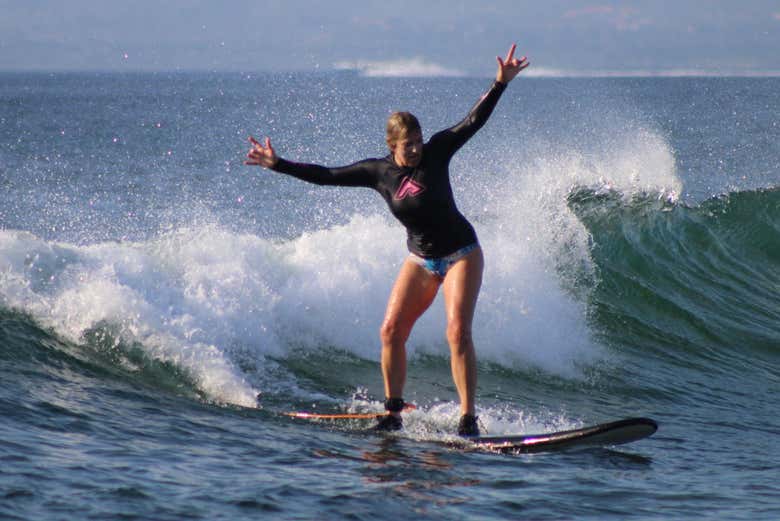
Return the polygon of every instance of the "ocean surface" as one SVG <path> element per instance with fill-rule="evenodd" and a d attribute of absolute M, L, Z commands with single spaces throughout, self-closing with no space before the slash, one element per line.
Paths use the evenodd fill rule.
<path fill-rule="evenodd" d="M 410 110 L 419 116 L 425 135 L 458 122 L 491 83 L 487 78 L 367 78 L 352 72 L 309 74 L 0 74 L 0 519 L 50 520 L 71 519 L 419 519 L 778 520 L 780 512 L 780 78 L 699 78 L 517 79 L 506 91 L 490 121 L 454 159 L 450 170 L 459 208 L 475 225 L 486 255 L 486 271 L 475 323 L 479 367 L 478 410 L 484 431 L 492 434 L 545 432 L 635 416 L 653 417 L 661 425 L 655 436 L 630 445 L 559 453 L 504 455 L 448 449 L 459 411 L 450 374 L 443 305 L 437 301 L 412 332 L 407 399 L 417 405 L 398 436 L 363 433 L 370 422 L 314 422 L 287 418 L 283 411 L 379 411 L 382 399 L 378 331 L 390 287 L 406 254 L 405 237 L 377 194 L 367 189 L 320 187 L 243 164 L 247 135 L 269 136 L 281 157 L 336 166 L 386 154 L 383 123 L 392 110 Z"/>

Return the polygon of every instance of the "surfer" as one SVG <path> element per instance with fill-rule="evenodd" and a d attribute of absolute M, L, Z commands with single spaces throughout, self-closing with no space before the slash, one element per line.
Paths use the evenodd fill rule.
<path fill-rule="evenodd" d="M 394 112 L 387 121 L 386 140 L 390 153 L 384 158 L 363 160 L 345 167 L 334 168 L 288 161 L 277 155 L 267 136 L 263 144 L 250 136 L 251 146 L 245 164 L 263 167 L 321 185 L 358 186 L 373 188 L 382 195 L 394 216 L 406 227 L 409 255 L 403 263 L 390 295 L 380 333 L 381 345 L 381 364 L 384 381 L 386 415 L 381 418 L 376 428 L 380 430 L 399 430 L 402 426 L 401 412 L 404 408 L 403 391 L 406 379 L 406 342 L 416 321 L 432 303 L 439 289 L 443 288 L 447 321 L 446 335 L 451 351 L 451 370 L 460 400 L 461 415 L 458 427 L 459 435 L 474 436 L 479 434 L 475 405 L 477 374 L 476 357 L 472 333 L 472 323 L 484 266 L 483 255 L 474 229 L 456 207 L 450 183 L 448 166 L 452 157 L 487 121 L 505 88 L 529 63 L 527 59 L 513 57 L 517 46 L 513 43 L 504 59 L 497 57 L 498 66 L 495 81 L 462 121 L 452 127 L 436 133 L 425 144 L 418 118 L 407 112 Z"/>

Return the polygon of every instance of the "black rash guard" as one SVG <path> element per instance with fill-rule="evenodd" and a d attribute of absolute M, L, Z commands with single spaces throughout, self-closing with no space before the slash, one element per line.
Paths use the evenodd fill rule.
<path fill-rule="evenodd" d="M 391 155 L 377 159 L 367 159 L 345 167 L 329 168 L 320 165 L 295 163 L 279 158 L 273 170 L 313 183 L 322 185 L 355 186 L 369 187 L 379 192 L 386 201 L 393 215 L 406 227 L 408 239 L 407 244 L 409 251 L 423 258 L 437 258 L 444 257 L 477 241 L 476 233 L 471 225 L 456 207 L 449 178 L 449 163 L 455 152 L 467 142 L 486 122 L 496 105 L 506 85 L 495 81 L 489 91 L 481 98 L 460 123 L 435 134 L 424 144 L 420 164 L 415 167 L 402 167 L 397 165 Z"/>

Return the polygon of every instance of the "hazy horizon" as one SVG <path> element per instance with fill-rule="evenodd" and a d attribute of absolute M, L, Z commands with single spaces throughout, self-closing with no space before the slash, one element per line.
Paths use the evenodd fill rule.
<path fill-rule="evenodd" d="M 727 0 L 712 0 L 703 9 L 701 1 L 638 0 L 631 2 L 547 1 L 495 1 L 486 6 L 465 2 L 430 1 L 422 5 L 406 0 L 388 3 L 334 0 L 326 4 L 304 1 L 278 3 L 243 0 L 218 4 L 204 0 L 174 0 L 163 4 L 142 0 L 129 5 L 77 0 L 71 2 L 0 0 L 0 71 L 221 71 L 254 72 L 354 70 L 365 76 L 490 76 L 495 70 L 495 55 L 504 53 L 512 41 L 518 42 L 518 52 L 529 56 L 532 63 L 527 76 L 656 76 L 727 75 L 780 76 L 780 5 L 777 1 L 755 0 L 738 4 Z"/>

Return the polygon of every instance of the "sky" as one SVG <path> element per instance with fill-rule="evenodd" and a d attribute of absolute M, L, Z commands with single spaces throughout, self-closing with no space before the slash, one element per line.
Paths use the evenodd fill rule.
<path fill-rule="evenodd" d="M 353 68 L 366 75 L 457 76 L 489 76 L 495 72 L 495 55 L 505 53 L 511 42 L 518 42 L 518 53 L 530 56 L 529 74 L 543 76 L 590 75 L 664 75 L 715 74 L 780 75 L 780 0 L 640 0 L 630 1 L 568 0 L 383 0 L 282 0 L 276 1 L 254 0 L 130 0 L 0 0 L 0 71 L 327 71 Z"/>

